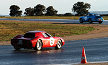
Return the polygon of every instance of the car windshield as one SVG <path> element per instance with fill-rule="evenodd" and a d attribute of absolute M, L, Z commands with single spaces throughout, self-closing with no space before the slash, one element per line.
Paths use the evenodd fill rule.
<path fill-rule="evenodd" d="M 27 33 L 23 35 L 25 36 L 23 37 L 28 38 L 34 38 L 35 37 L 35 33 Z"/>
<path fill-rule="evenodd" d="M 95 14 L 95 16 L 101 16 L 99 14 Z"/>

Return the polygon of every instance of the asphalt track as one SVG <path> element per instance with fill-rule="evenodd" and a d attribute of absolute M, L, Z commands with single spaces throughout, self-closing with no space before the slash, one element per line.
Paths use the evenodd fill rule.
<path fill-rule="evenodd" d="M 81 62 L 81 58 L 82 48 L 84 46 L 86 51 L 87 61 L 90 62 L 97 62 L 108 61 L 108 38 L 101 38 L 97 39 L 92 39 L 84 40 L 70 41 L 66 41 L 65 45 L 61 48 L 63 49 L 56 50 L 53 48 L 45 48 L 41 51 L 37 51 L 31 50 L 25 49 L 27 50 L 22 49 L 19 51 L 15 51 L 13 47 L 11 45 L 5 46 L 0 46 L 0 65 L 56 65 L 54 64 L 61 65 L 71 65 L 76 63 L 80 63 Z M 68 24 L 72 23 L 70 24 L 79 24 L 79 21 L 77 20 L 60 19 L 0 19 L 1 20 L 12 20 L 29 21 L 42 21 L 59 22 L 63 22 Z M 107 25 L 108 23 L 108 21 L 106 20 L 101 24 Z M 87 24 L 89 23 L 85 23 L 83 24 Z"/>
<path fill-rule="evenodd" d="M 95 62 L 108 61 L 108 38 L 100 38 L 98 39 L 92 39 L 84 40 L 70 41 L 66 41 L 65 45 L 61 48 L 63 49 L 56 50 L 53 48 L 45 48 L 41 51 L 37 51 L 26 49 L 27 50 L 22 49 L 19 51 L 15 51 L 13 47 L 11 45 L 7 46 L 0 46 L 0 65 L 56 65 L 54 64 L 61 65 L 71 65 L 75 63 L 80 63 L 81 59 L 82 48 L 84 45 L 85 49 L 88 62 Z"/>
<path fill-rule="evenodd" d="M 52 22 L 60 22 L 61 23 L 62 22 L 66 24 L 66 23 L 69 24 L 80 24 L 79 21 L 79 20 L 66 19 L 12 19 L 4 18 L 0 18 L 0 20 L 11 20 L 24 21 L 40 21 L 49 22 L 47 21 Z M 103 20 L 105 21 L 101 24 L 108 25 L 108 20 Z M 88 22 L 84 22 L 83 24 L 90 24 Z M 93 24 L 99 24 L 97 22 L 93 22 Z"/>

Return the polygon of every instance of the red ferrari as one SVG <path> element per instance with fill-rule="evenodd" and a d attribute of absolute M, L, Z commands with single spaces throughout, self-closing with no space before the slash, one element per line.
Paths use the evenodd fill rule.
<path fill-rule="evenodd" d="M 11 38 L 11 43 L 13 47 L 17 50 L 22 49 L 20 48 L 28 49 L 32 49 L 33 48 L 35 50 L 41 50 L 42 48 L 49 47 L 55 47 L 56 49 L 60 49 L 64 44 L 64 40 L 62 38 L 58 37 L 53 37 L 49 34 L 47 32 L 41 31 L 30 31 L 25 34 L 23 35 L 18 35 L 12 39 Z"/>

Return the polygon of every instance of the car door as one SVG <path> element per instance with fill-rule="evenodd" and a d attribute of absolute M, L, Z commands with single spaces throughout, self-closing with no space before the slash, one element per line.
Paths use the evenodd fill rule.
<path fill-rule="evenodd" d="M 85 16 L 84 19 L 84 21 L 87 21 L 88 20 L 88 16 Z"/>
<path fill-rule="evenodd" d="M 53 46 L 55 41 L 53 37 L 47 33 L 43 33 L 44 38 L 43 41 L 44 44 L 43 47 L 52 47 Z"/>

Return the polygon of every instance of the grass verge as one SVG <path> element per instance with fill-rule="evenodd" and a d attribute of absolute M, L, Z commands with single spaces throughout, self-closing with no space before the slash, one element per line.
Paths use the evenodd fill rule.
<path fill-rule="evenodd" d="M 82 16 L 27 16 L 15 17 L 7 17 L 3 16 L 5 17 L 1 16 L 0 18 L 8 18 L 21 19 L 78 19 Z M 108 20 L 108 16 L 103 16 L 104 20 Z"/>
<path fill-rule="evenodd" d="M 108 16 L 103 16 L 104 20 L 108 20 Z"/>
<path fill-rule="evenodd" d="M 16 17 L 0 17 L 1 18 L 8 18 L 21 19 L 79 19 L 79 16 L 24 16 L 18 17 L 20 16 Z"/>
<path fill-rule="evenodd" d="M 0 21 L 0 41 L 8 41 L 15 36 L 19 34 L 23 34 L 28 31 L 38 30 L 43 31 L 45 31 L 51 34 L 52 36 L 55 32 L 56 34 L 56 36 L 62 37 L 74 35 L 78 35 L 82 34 L 87 33 L 90 31 L 94 30 L 94 28 L 92 27 L 78 26 L 79 25 L 75 26 L 77 25 L 67 24 L 56 24 L 45 22 L 38 22 L 24 21 Z"/>

